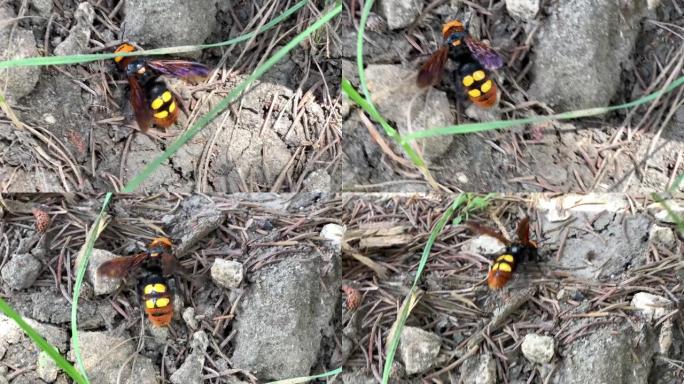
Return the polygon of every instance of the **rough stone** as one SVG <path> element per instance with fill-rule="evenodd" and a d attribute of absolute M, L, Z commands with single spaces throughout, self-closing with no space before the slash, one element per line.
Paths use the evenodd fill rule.
<path fill-rule="evenodd" d="M 461 372 L 461 382 L 465 383 L 480 384 L 496 384 L 496 363 L 493 357 L 489 352 L 481 355 L 469 358 L 464 363 Z"/>
<path fill-rule="evenodd" d="M 527 20 L 531 20 L 535 18 L 540 9 L 541 1 L 539 0 L 506 0 L 506 7 L 508 12 L 512 15 L 521 19 Z"/>
<path fill-rule="evenodd" d="M 12 19 L 17 16 L 9 6 L 2 6 L 0 9 L 0 61 L 39 56 L 34 36 L 31 30 L 25 29 L 17 26 L 15 27 L 15 23 L 5 23 L 8 19 Z M 17 68 L 0 70 L 0 83 L 6 85 L 3 92 L 5 97 L 10 101 L 15 101 L 29 94 L 35 87 L 40 77 L 41 67 L 32 66 Z M 12 41 L 10 42 L 10 32 L 14 27 L 14 31 L 11 33 Z"/>
<path fill-rule="evenodd" d="M 66 331 L 58 327 L 41 323 L 24 316 L 24 320 L 52 345 L 62 352 L 66 352 L 68 337 Z M 16 344 L 29 339 L 23 331 L 12 319 L 0 314 L 0 345 Z"/>
<path fill-rule="evenodd" d="M 191 353 L 186 358 L 182 365 L 170 376 L 170 381 L 175 384 L 202 384 L 202 371 L 205 359 L 205 353 L 209 343 L 207 335 L 202 331 L 198 331 L 193 334 L 193 339 L 191 343 L 192 349 Z"/>
<path fill-rule="evenodd" d="M 87 375 L 91 382 L 106 384 L 124 383 L 131 384 L 151 384 L 156 383 L 157 371 L 150 358 L 137 354 L 135 345 L 132 338 L 126 337 L 113 336 L 103 332 L 80 332 L 79 338 L 81 354 Z M 121 381 L 117 381 L 117 376 L 121 374 Z M 70 353 L 73 357 L 74 353 L 72 349 Z"/>
<path fill-rule="evenodd" d="M 598 329 L 587 336 L 580 338 L 573 342 L 563 354 L 563 359 L 559 359 L 559 367 L 554 372 L 551 382 L 557 384 L 617 383 L 634 384 L 648 382 L 648 376 L 653 364 L 653 357 L 657 344 L 654 336 L 648 328 L 644 327 L 638 330 L 634 330 L 629 326 L 615 326 Z"/>
<path fill-rule="evenodd" d="M 320 170 L 316 170 L 310 173 L 303 182 L 302 192 L 331 191 L 331 177 L 325 170 L 321 169 Z"/>
<path fill-rule="evenodd" d="M 321 230 L 320 236 L 325 239 L 330 241 L 330 242 L 337 251 L 340 252 L 342 243 L 346 229 L 344 226 L 336 224 L 331 223 L 323 226 Z"/>
<path fill-rule="evenodd" d="M 656 321 L 673 309 L 673 304 L 669 299 L 645 292 L 638 292 L 633 297 L 631 301 L 631 306 L 635 307 L 646 319 Z"/>
<path fill-rule="evenodd" d="M 199 0 L 190 2 L 181 0 L 125 0 L 125 17 L 124 22 L 126 26 L 124 38 L 129 39 L 150 47 L 164 47 L 203 44 L 215 28 L 217 11 L 216 0 Z M 230 29 L 229 25 L 224 28 Z"/>
<path fill-rule="evenodd" d="M 242 263 L 237 262 L 235 261 L 216 258 L 210 270 L 211 276 L 214 282 L 219 286 L 229 289 L 238 288 L 242 281 L 244 272 Z"/>
<path fill-rule="evenodd" d="M 52 11 L 53 7 L 53 1 L 51 0 L 31 0 L 31 3 L 41 16 L 47 18 L 49 17 Z"/>
<path fill-rule="evenodd" d="M 93 249 L 91 255 L 87 271 L 87 276 L 93 287 L 95 295 L 105 295 L 116 291 L 124 280 L 120 278 L 113 278 L 102 276 L 97 273 L 97 269 L 105 262 L 117 258 L 117 256 L 108 251 L 99 249 Z"/>
<path fill-rule="evenodd" d="M 440 351 L 441 341 L 439 336 L 435 334 L 416 327 L 404 327 L 400 340 L 400 356 L 405 365 L 406 373 L 410 375 L 423 372 L 431 368 L 437 362 L 436 359 Z"/>
<path fill-rule="evenodd" d="M 481 235 L 471 239 L 464 245 L 463 250 L 467 252 L 483 255 L 492 255 L 500 253 L 505 249 L 505 245 L 498 240 L 492 237 L 485 235 Z"/>
<path fill-rule="evenodd" d="M 95 13 L 93 7 L 87 2 L 82 2 L 79 5 L 75 13 L 76 24 L 70 29 L 69 36 L 55 48 L 55 55 L 60 56 L 87 53 L 87 49 L 90 38 L 91 30 Z"/>
<path fill-rule="evenodd" d="M 422 11 L 423 2 L 416 0 L 381 0 L 379 3 L 379 8 L 381 15 L 385 18 L 387 25 L 390 29 L 397 29 L 406 27 L 414 21 Z"/>
<path fill-rule="evenodd" d="M 530 96 L 557 107 L 557 111 L 606 106 L 614 95 L 620 85 L 621 65 L 628 61 L 640 28 L 640 19 L 645 15 L 646 1 L 627 2 L 581 0 L 553 3 L 550 13 L 539 33 L 533 62 L 533 82 L 530 88 Z"/>
<path fill-rule="evenodd" d="M 532 362 L 542 364 L 550 362 L 554 354 L 554 339 L 549 336 L 544 336 L 536 334 L 527 334 L 524 339 L 521 348 L 523 355 Z"/>
<path fill-rule="evenodd" d="M 55 381 L 59 372 L 59 368 L 53 359 L 45 352 L 40 352 L 38 356 L 37 368 L 36 370 L 39 377 L 46 382 L 51 383 Z"/>
<path fill-rule="evenodd" d="M 218 228 L 225 219 L 224 213 L 218 209 L 212 200 L 200 195 L 194 195 L 183 200 L 178 211 L 173 214 L 163 217 L 162 220 L 167 227 L 172 228 L 170 235 L 174 242 L 174 249 L 177 256 L 180 257 L 186 254 L 197 242 L 201 240 L 211 232 Z"/>
<path fill-rule="evenodd" d="M 305 248 L 284 256 L 282 262 L 262 269 L 254 277 L 254 282 L 246 290 L 240 305 L 240 316 L 236 319 L 234 327 L 236 331 L 233 367 L 251 371 L 261 380 L 275 380 L 308 375 L 317 360 L 323 337 L 332 337 L 335 333 L 331 321 L 335 313 L 339 308 L 341 276 L 340 267 L 340 256 L 322 247 L 320 252 Z"/>
<path fill-rule="evenodd" d="M 651 241 L 655 243 L 666 248 L 671 249 L 676 245 L 676 240 L 674 232 L 671 228 L 657 225 L 654 224 L 649 231 L 649 237 Z"/>
<path fill-rule="evenodd" d="M 368 88 L 372 95 L 373 102 L 381 114 L 387 119 L 395 123 L 395 127 L 403 134 L 410 132 L 445 126 L 452 124 L 454 120 L 446 93 L 433 89 L 426 91 L 419 89 L 415 82 L 415 71 L 404 68 L 398 65 L 369 65 L 366 69 Z M 426 161 L 430 162 L 435 160 L 447 151 L 453 140 L 453 136 L 443 136 L 430 138 L 419 141 L 417 145 L 423 148 L 423 155 Z"/>
<path fill-rule="evenodd" d="M 18 254 L 12 256 L 9 261 L 5 264 L 0 272 L 3 280 L 11 289 L 18 290 L 24 289 L 29 287 L 35 282 L 39 275 L 42 267 L 41 263 L 36 258 L 29 254 Z"/>

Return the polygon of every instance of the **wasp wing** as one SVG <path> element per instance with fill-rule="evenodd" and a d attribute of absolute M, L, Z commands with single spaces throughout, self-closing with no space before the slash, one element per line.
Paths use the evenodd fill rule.
<path fill-rule="evenodd" d="M 201 63 L 181 60 L 148 60 L 147 65 L 158 73 L 180 78 L 187 81 L 193 82 L 197 82 L 209 76 L 210 69 Z"/>
<path fill-rule="evenodd" d="M 468 48 L 477 61 L 481 64 L 488 70 L 494 70 L 503 67 L 503 60 L 491 47 L 482 42 L 475 40 L 470 36 L 466 36 L 464 39 Z"/>
<path fill-rule="evenodd" d="M 131 256 L 120 257 L 105 262 L 98 267 L 97 272 L 100 275 L 115 278 L 124 278 L 134 270 L 140 266 L 143 261 L 147 258 L 148 254 L 146 253 L 142 253 Z"/>
<path fill-rule="evenodd" d="M 143 90 L 135 76 L 129 76 L 128 79 L 130 87 L 130 101 L 133 108 L 138 126 L 143 132 L 147 131 L 150 127 L 153 119 L 152 112 L 148 104 L 148 102 Z"/>
<path fill-rule="evenodd" d="M 530 218 L 526 217 L 520 221 L 517 228 L 517 236 L 520 243 L 526 246 L 530 245 L 529 236 L 529 219 Z"/>
<path fill-rule="evenodd" d="M 448 58 L 448 54 L 449 50 L 448 46 L 444 45 L 429 58 L 421 67 L 417 76 L 417 85 L 422 88 L 431 86 L 437 83 L 444 69 L 445 64 Z"/>
<path fill-rule="evenodd" d="M 500 232 L 492 228 L 484 226 L 478 223 L 469 221 L 463 224 L 470 228 L 473 232 L 492 237 L 498 240 L 506 246 L 510 245 L 510 241 Z"/>

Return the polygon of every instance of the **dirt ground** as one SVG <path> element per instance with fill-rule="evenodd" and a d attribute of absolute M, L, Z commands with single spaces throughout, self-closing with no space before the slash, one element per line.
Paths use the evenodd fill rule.
<path fill-rule="evenodd" d="M 0 74 L 10 106 L 25 127 L 18 130 L 6 116 L 0 120 L 0 190 L 18 192 L 90 192 L 119 190 L 178 137 L 280 47 L 320 16 L 326 6 L 323 1 L 310 3 L 277 27 L 261 34 L 252 41 L 226 48 L 205 50 L 191 58 L 215 70 L 207 81 L 194 85 L 167 78 L 167 82 L 180 96 L 191 112 L 166 131 L 154 127 L 144 134 L 137 129 L 128 98 L 128 84 L 111 62 L 95 62 L 82 65 L 36 67 Z M 341 70 L 338 60 L 331 59 L 329 48 L 335 44 L 336 22 L 332 22 L 294 50 L 251 87 L 244 97 L 215 119 L 143 183 L 141 191 L 213 192 L 330 191 L 330 177 L 338 169 L 340 146 L 339 84 Z M 45 55 L 110 52 L 123 40 L 133 41 L 148 49 L 168 46 L 219 42 L 241 35 L 272 19 L 293 4 L 285 2 L 218 2 L 214 0 L 160 2 L 96 1 L 79 9 L 79 1 L 13 1 L 2 1 L 2 44 L 3 58 Z"/>
<path fill-rule="evenodd" d="M 543 1 L 540 12 L 526 20 L 511 15 L 506 4 L 525 1 L 468 2 L 388 0 L 376 3 L 369 19 L 364 48 L 366 75 L 375 106 L 401 132 L 495 119 L 508 120 L 577 109 L 622 104 L 659 89 L 681 75 L 684 18 L 679 2 L 664 0 L 654 9 L 643 9 L 640 17 L 632 16 L 634 9 L 621 9 L 601 17 L 583 7 L 600 4 L 582 1 L 572 3 Z M 445 189 L 467 191 L 642 192 L 666 189 L 682 171 L 681 162 L 684 149 L 684 110 L 681 88 L 640 107 L 582 119 L 533 125 L 495 132 L 433 138 L 417 142 L 417 150 L 423 154 L 434 177 Z M 426 93 L 417 89 L 413 79 L 419 68 L 442 41 L 441 24 L 455 18 L 470 21 L 472 35 L 489 42 L 503 57 L 506 65 L 494 74 L 501 92 L 499 105 L 492 112 L 476 109 L 460 95 L 449 75 Z M 430 187 L 396 144 L 384 134 L 382 127 L 360 117 L 359 108 L 344 106 L 344 167 L 337 184 L 343 191 L 427 191 Z M 340 34 L 343 41 L 343 75 L 359 90 L 356 63 L 356 35 L 362 4 L 348 1 Z M 406 26 L 392 29 L 390 17 L 407 19 Z M 561 72 L 574 63 L 585 65 L 571 74 Z M 417 8 L 415 19 L 404 16 Z M 614 50 L 618 59 L 606 57 Z M 400 4 L 414 4 L 405 11 Z M 568 93 L 566 99 L 558 100 L 561 93 Z"/>
<path fill-rule="evenodd" d="M 462 224 L 448 223 L 434 244 L 418 287 L 417 301 L 405 325 L 431 335 L 407 357 L 401 352 L 408 337 L 403 334 L 393 369 L 393 382 L 508 383 L 564 383 L 609 382 L 666 384 L 680 382 L 684 372 L 678 362 L 684 357 L 684 334 L 677 308 L 682 291 L 679 265 L 683 243 L 650 200 L 641 196 L 607 195 L 515 195 L 495 197 L 484 211 L 473 213 L 468 219 L 499 230 L 514 241 L 517 222 L 526 215 L 531 219 L 531 238 L 539 244 L 539 259 L 520 264 L 511 282 L 500 291 L 492 291 L 485 284 L 489 262 L 501 244 L 492 238 L 474 233 Z M 412 284 L 419 261 L 431 229 L 451 203 L 451 198 L 436 195 L 388 194 L 345 194 L 344 222 L 348 223 L 343 252 L 343 286 L 356 295 L 354 308 L 343 310 L 343 383 L 376 383 L 382 376 L 389 331 Z M 527 334 L 551 336 L 555 343 L 548 360 L 538 365 L 528 359 L 524 344 Z M 666 298 L 657 322 L 642 316 L 633 299 L 644 292 Z M 434 345 L 438 349 L 424 360 L 424 371 L 407 376 L 408 359 L 414 362 Z"/>
<path fill-rule="evenodd" d="M 304 376 L 332 370 L 331 357 L 335 350 L 341 307 L 339 238 L 335 247 L 321 231 L 325 225 L 340 225 L 341 200 L 333 195 L 311 193 L 294 195 L 243 194 L 224 197 L 190 196 L 121 196 L 114 199 L 108 211 L 108 224 L 97 240 L 79 302 L 79 323 L 81 346 L 91 383 L 115 383 L 119 374 L 128 383 L 189 383 L 201 379 L 208 383 L 253 383 Z M 77 195 L 5 195 L 2 202 L 0 258 L 0 291 L 3 299 L 22 315 L 65 356 L 70 349 L 70 312 L 77 255 L 85 241 L 85 234 L 99 211 L 102 198 L 87 198 Z M 109 286 L 94 280 L 94 269 L 105 260 L 141 252 L 152 237 L 167 236 L 172 239 L 181 267 L 170 284 L 175 293 L 174 318 L 169 328 L 153 328 L 140 309 L 135 275 Z M 68 382 L 63 374 L 49 368 L 36 351 L 37 347 L 6 317 L 0 315 L 0 376 L 13 383 Z M 239 281 L 228 288 L 220 285 L 214 271 L 217 258 L 240 266 Z M 48 219 L 37 221 L 35 210 L 39 210 Z"/>

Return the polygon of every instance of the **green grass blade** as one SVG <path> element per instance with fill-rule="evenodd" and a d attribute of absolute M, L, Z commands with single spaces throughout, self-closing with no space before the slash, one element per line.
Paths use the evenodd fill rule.
<path fill-rule="evenodd" d="M 615 106 L 588 109 L 571 111 L 554 115 L 527 118 L 511 120 L 502 120 L 490 122 L 472 123 L 445 127 L 435 128 L 419 131 L 412 132 L 402 136 L 403 143 L 407 143 L 419 139 L 439 136 L 472 133 L 513 127 L 526 124 L 543 122 L 553 120 L 565 120 L 598 115 L 617 110 L 630 108 L 650 102 L 684 84 L 684 75 L 673 82 L 667 87 L 640 98 L 634 101 Z"/>
<path fill-rule="evenodd" d="M 660 195 L 656 193 L 652 193 L 651 195 L 653 199 L 665 209 L 670 217 L 672 218 L 676 225 L 679 232 L 684 236 L 684 220 L 675 212 L 671 208 L 667 203 Z"/>
<path fill-rule="evenodd" d="M 200 119 L 189 129 L 185 132 L 174 142 L 159 156 L 154 159 L 137 175 L 131 181 L 127 183 L 123 189 L 124 193 L 135 191 L 146 178 L 164 161 L 168 159 L 183 145 L 192 138 L 203 128 L 215 118 L 235 100 L 251 83 L 259 78 L 272 66 L 279 61 L 291 50 L 312 33 L 327 23 L 342 11 L 342 6 L 339 0 L 334 7 L 313 24 L 295 37 L 253 72 L 250 76 L 234 89 L 213 108 Z"/>
<path fill-rule="evenodd" d="M 163 48 L 127 53 L 121 53 L 87 54 L 63 56 L 35 57 L 16 59 L 4 61 L 0 62 L 0 69 L 30 66 L 64 65 L 90 62 L 100 60 L 112 59 L 116 57 L 165 55 L 189 52 L 232 45 L 248 40 L 259 33 L 269 30 L 284 20 L 307 4 L 308 0 L 302 0 L 271 21 L 267 23 L 260 29 L 223 42 L 200 45 L 191 45 Z"/>
<path fill-rule="evenodd" d="M 397 348 L 400 340 L 401 332 L 407 319 L 410 306 L 408 303 L 410 299 L 417 291 L 417 287 L 431 251 L 432 246 L 455 211 L 469 199 L 469 194 L 459 194 L 449 207 L 440 218 L 431 231 L 429 238 L 423 250 L 421 258 L 412 287 L 404 302 L 403 309 L 397 321 L 398 324 L 393 335 L 384 365 L 382 383 L 386 384 L 388 383 Z"/>
<path fill-rule="evenodd" d="M 64 357 L 60 355 L 59 351 L 42 337 L 38 332 L 25 322 L 21 315 L 14 311 L 4 300 L 0 299 L 0 311 L 13 320 L 33 341 L 41 350 L 46 352 L 64 372 L 70 376 L 76 383 L 83 384 L 89 383 L 77 370 L 74 366 L 69 363 Z"/>
<path fill-rule="evenodd" d="M 282 380 L 274 381 L 266 384 L 294 384 L 305 383 L 315 379 L 327 377 L 339 374 L 343 371 L 341 367 L 340 368 L 320 374 L 312 376 L 302 377 Z"/>
<path fill-rule="evenodd" d="M 401 136 L 384 118 L 375 108 L 373 105 L 356 92 L 349 80 L 343 78 L 341 85 L 342 89 L 349 99 L 353 101 L 368 113 L 370 117 L 382 126 L 388 136 L 398 143 L 402 141 Z M 419 167 L 425 166 L 423 159 L 418 155 L 408 143 L 402 143 L 401 146 L 413 164 Z"/>
<path fill-rule="evenodd" d="M 77 316 L 78 302 L 80 291 L 94 245 L 95 241 L 105 226 L 104 219 L 107 209 L 112 197 L 112 193 L 107 193 L 103 201 L 101 210 L 91 228 L 83 253 L 78 255 L 76 264 L 77 268 L 77 273 L 73 293 L 71 312 L 72 347 L 74 352 L 75 359 L 80 370 L 87 381 L 87 377 L 80 350 L 79 337 L 79 332 L 77 322 Z"/>
<path fill-rule="evenodd" d="M 359 24 L 359 29 L 357 35 L 357 65 L 360 87 L 369 105 L 375 110 L 375 107 L 372 102 L 367 86 L 363 61 L 363 43 L 365 35 L 365 31 L 367 20 L 374 2 L 374 0 L 365 0 Z"/>

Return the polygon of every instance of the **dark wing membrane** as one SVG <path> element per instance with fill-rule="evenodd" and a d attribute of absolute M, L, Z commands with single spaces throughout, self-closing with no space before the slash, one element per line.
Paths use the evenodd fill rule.
<path fill-rule="evenodd" d="M 486 69 L 490 70 L 494 70 L 499 68 L 503 66 L 503 61 L 499 54 L 495 52 L 492 48 L 482 42 L 474 40 L 471 36 L 466 36 L 464 40 L 470 51 L 478 62 L 483 65 Z"/>
<path fill-rule="evenodd" d="M 496 230 L 489 227 L 484 226 L 474 222 L 469 221 L 464 224 L 468 227 L 474 232 L 492 237 L 498 240 L 507 246 L 510 245 L 510 241 L 504 237 L 502 233 Z"/>
<path fill-rule="evenodd" d="M 151 110 L 142 88 L 135 77 L 136 76 L 130 76 L 128 77 L 130 88 L 130 101 L 133 108 L 138 126 L 142 131 L 146 131 L 150 128 L 153 118 Z"/>
<path fill-rule="evenodd" d="M 189 81 L 196 82 L 209 76 L 210 70 L 209 68 L 200 63 L 181 60 L 148 60 L 147 65 L 158 73 L 176 77 Z"/>
<path fill-rule="evenodd" d="M 141 253 L 131 256 L 125 257 L 121 257 L 105 262 L 98 267 L 97 273 L 102 276 L 121 278 L 126 277 L 131 271 L 140 266 L 141 263 L 147 258 L 148 254 L 146 253 Z"/>
<path fill-rule="evenodd" d="M 177 269 L 178 265 L 176 257 L 172 254 L 167 252 L 163 252 L 161 256 L 162 260 L 162 271 L 164 276 L 168 276 L 174 273 Z"/>
<path fill-rule="evenodd" d="M 448 52 L 449 48 L 445 45 L 443 46 L 430 57 L 420 68 L 417 78 L 417 85 L 422 88 L 424 88 L 433 85 L 438 82 L 448 58 Z"/>
<path fill-rule="evenodd" d="M 530 244 L 529 239 L 529 219 L 530 218 L 526 217 L 520 221 L 517 228 L 517 233 L 518 239 L 520 243 L 526 246 Z"/>

